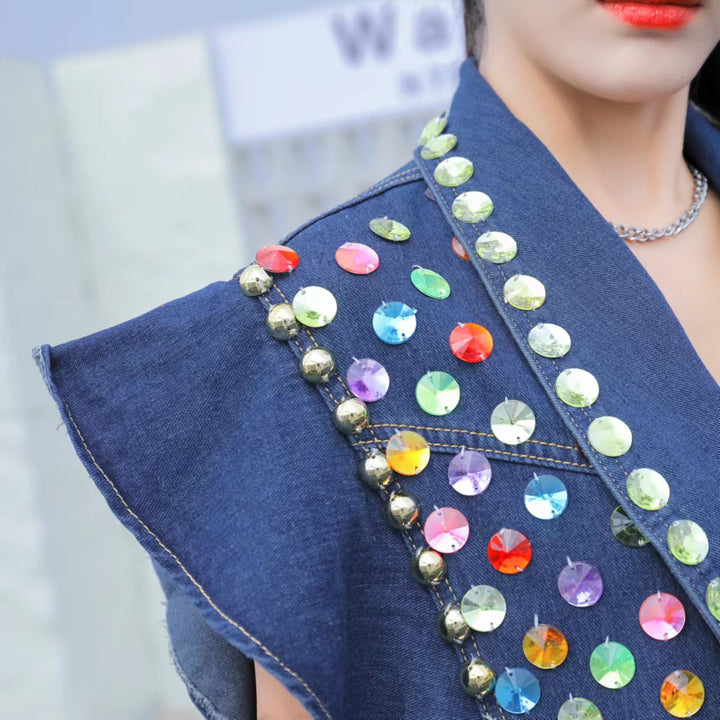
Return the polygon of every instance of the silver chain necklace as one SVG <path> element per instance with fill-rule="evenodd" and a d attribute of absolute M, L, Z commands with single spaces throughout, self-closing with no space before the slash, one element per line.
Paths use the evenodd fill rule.
<path fill-rule="evenodd" d="M 694 184 L 693 201 L 691 207 L 675 220 L 662 228 L 637 228 L 633 226 L 626 226 L 619 224 L 613 224 L 614 230 L 619 234 L 621 238 L 633 241 L 645 242 L 677 234 L 684 229 L 694 221 L 707 196 L 708 184 L 706 176 L 699 170 L 688 163 L 690 169 L 694 177 Z"/>

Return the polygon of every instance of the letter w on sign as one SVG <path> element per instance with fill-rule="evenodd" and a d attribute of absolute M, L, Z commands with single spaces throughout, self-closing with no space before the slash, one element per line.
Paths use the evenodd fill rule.
<path fill-rule="evenodd" d="M 341 53 L 349 64 L 359 65 L 366 59 L 367 55 L 383 60 L 389 58 L 393 53 L 396 34 L 396 12 L 393 6 L 384 6 L 376 10 L 362 9 L 352 14 L 344 13 L 337 13 L 331 16 L 330 21 L 332 30 L 336 39 Z"/>

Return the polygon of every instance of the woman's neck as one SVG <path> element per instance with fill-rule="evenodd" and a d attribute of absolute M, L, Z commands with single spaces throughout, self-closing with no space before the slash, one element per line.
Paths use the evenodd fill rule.
<path fill-rule="evenodd" d="M 496 52 L 481 55 L 479 70 L 516 117 L 537 135 L 599 212 L 609 221 L 639 227 L 661 227 L 672 221 L 689 207 L 692 198 L 693 179 L 682 156 L 689 85 L 674 93 L 642 102 L 623 102 L 601 98 L 580 90 L 547 73 L 520 53 L 496 48 Z"/>

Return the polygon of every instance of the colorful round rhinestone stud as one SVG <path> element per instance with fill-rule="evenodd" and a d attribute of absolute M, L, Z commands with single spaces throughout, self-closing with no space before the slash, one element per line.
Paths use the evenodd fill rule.
<path fill-rule="evenodd" d="M 494 208 L 492 200 L 486 193 L 479 191 L 468 191 L 460 194 L 455 198 L 452 204 L 451 209 L 452 214 L 458 219 L 464 222 L 472 224 L 478 223 L 487 219 L 492 213 Z"/>
<path fill-rule="evenodd" d="M 293 297 L 292 306 L 296 319 L 304 325 L 312 327 L 322 327 L 327 325 L 335 318 L 337 311 L 337 302 L 333 294 L 325 288 L 320 286 L 308 286 L 300 289 Z"/>
<path fill-rule="evenodd" d="M 628 648 L 620 643 L 610 641 L 606 639 L 604 643 L 597 646 L 593 651 L 590 657 L 590 670 L 595 680 L 601 685 L 609 689 L 618 689 L 627 685 L 634 676 L 636 668 L 634 656 Z"/>
<path fill-rule="evenodd" d="M 396 220 L 385 217 L 371 219 L 369 222 L 369 229 L 378 236 L 392 242 L 403 242 L 409 239 L 411 232 L 408 227 Z"/>
<path fill-rule="evenodd" d="M 353 358 L 353 362 L 348 368 L 346 374 L 346 380 L 350 389 L 357 397 L 366 402 L 373 402 L 384 398 L 389 388 L 390 379 L 387 370 L 381 363 L 371 358 Z"/>
<path fill-rule="evenodd" d="M 456 187 L 466 182 L 473 175 L 474 169 L 472 161 L 467 158 L 459 156 L 454 156 L 445 159 L 438 163 L 433 172 L 435 181 L 440 185 L 447 187 Z"/>
<path fill-rule="evenodd" d="M 609 457 L 617 457 L 627 453 L 632 444 L 632 432 L 626 423 L 619 418 L 612 416 L 600 416 L 591 421 L 587 430 L 588 440 L 593 448 L 598 452 Z"/>
<path fill-rule="evenodd" d="M 678 598 L 671 594 L 662 592 L 658 592 L 648 597 L 642 604 L 639 613 L 639 621 L 642 628 L 647 635 L 653 639 L 665 641 L 676 637 L 682 630 L 686 621 L 686 612 L 682 603 Z"/>
<path fill-rule="evenodd" d="M 335 251 L 335 258 L 338 265 L 349 273 L 361 275 L 365 275 L 374 272 L 379 266 L 379 257 L 376 251 L 366 244 L 354 242 L 345 242 Z"/>
<path fill-rule="evenodd" d="M 536 278 L 528 275 L 521 274 L 517 274 L 510 277 L 505 283 L 503 287 L 504 298 L 507 303 L 520 310 L 533 310 L 539 307 L 545 302 L 546 296 L 546 291 L 543 283 Z"/>
<path fill-rule="evenodd" d="M 528 334 L 528 343 L 533 351 L 540 356 L 548 358 L 559 358 L 564 356 L 570 350 L 571 344 L 571 340 L 570 336 L 565 329 L 557 325 L 548 323 L 539 323 L 532 328 Z"/>
<path fill-rule="evenodd" d="M 436 116 L 430 119 L 425 125 L 418 140 L 418 144 L 422 146 L 426 145 L 432 138 L 436 137 L 446 129 L 448 122 L 447 111 L 443 111 Z"/>
<path fill-rule="evenodd" d="M 720 621 L 720 577 L 716 577 L 707 584 L 705 596 L 707 606 L 714 618 Z"/>
<path fill-rule="evenodd" d="M 255 256 L 257 263 L 266 270 L 273 273 L 286 273 L 295 269 L 299 262 L 299 257 L 296 251 L 286 245 L 274 244 L 258 249 Z"/>
<path fill-rule="evenodd" d="M 530 407 L 522 401 L 507 398 L 493 409 L 490 420 L 491 429 L 496 438 L 506 444 L 517 445 L 529 439 L 533 434 L 536 423 L 535 415 Z"/>
<path fill-rule="evenodd" d="M 502 624 L 505 618 L 507 609 L 504 597 L 496 588 L 486 585 L 474 585 L 468 589 L 461 599 L 460 608 L 463 616 L 470 627 L 479 632 L 491 632 Z"/>
<path fill-rule="evenodd" d="M 403 302 L 392 301 L 383 303 L 375 311 L 373 317 L 373 328 L 377 336 L 385 343 L 395 345 L 407 342 L 416 330 L 416 310 Z"/>
<path fill-rule="evenodd" d="M 522 572 L 528 565 L 532 557 L 532 546 L 527 537 L 518 530 L 503 528 L 491 537 L 487 547 L 488 558 L 491 564 L 495 569 L 504 574 L 516 574 Z"/>
<path fill-rule="evenodd" d="M 386 458 L 390 467 L 401 475 L 410 476 L 417 475 L 424 470 L 430 459 L 430 453 L 429 446 L 425 438 L 415 431 L 405 430 L 396 432 L 386 443 Z"/>
<path fill-rule="evenodd" d="M 541 695 L 540 684 L 536 677 L 528 670 L 518 667 L 514 668 L 507 668 L 497 679 L 494 692 L 497 703 L 507 712 L 514 714 L 522 714 L 530 712 L 538 703 Z"/>
<path fill-rule="evenodd" d="M 589 563 L 582 561 L 573 561 L 568 558 L 567 564 L 563 568 L 558 577 L 557 581 L 559 593 L 567 603 L 575 607 L 588 607 L 597 603 L 602 595 L 604 588 L 602 577 L 598 569 Z"/>
<path fill-rule="evenodd" d="M 558 396 L 565 403 L 573 407 L 582 408 L 590 406 L 597 400 L 599 393 L 599 384 L 595 377 L 589 372 L 581 368 L 567 368 L 561 372 L 556 379 L 555 388 Z"/>
<path fill-rule="evenodd" d="M 568 492 L 564 483 L 554 475 L 548 474 L 539 475 L 535 474 L 526 487 L 524 495 L 525 506 L 529 513 L 538 519 L 549 520 L 559 517 L 567 507 L 568 501 Z"/>
<path fill-rule="evenodd" d="M 451 133 L 444 133 L 429 139 L 424 145 L 421 150 L 421 157 L 424 159 L 436 159 L 441 157 L 454 148 L 457 143 L 457 137 Z"/>
<path fill-rule="evenodd" d="M 430 547 L 444 554 L 458 552 L 465 544 L 469 536 L 469 522 L 463 513 L 452 507 L 437 508 L 426 517 L 423 530 L 426 541 Z"/>
<path fill-rule="evenodd" d="M 667 539 L 668 547 L 676 559 L 687 565 L 697 565 L 705 559 L 709 551 L 709 542 L 706 534 L 702 527 L 692 520 L 683 519 L 674 521 L 668 528 Z"/>
<path fill-rule="evenodd" d="M 528 630 L 523 639 L 523 651 L 528 661 L 540 669 L 553 669 L 562 664 L 568 656 L 569 648 L 565 635 L 556 627 L 546 624 L 539 624 L 536 617 L 535 625 Z"/>
<path fill-rule="evenodd" d="M 461 322 L 451 332 L 449 338 L 449 345 L 452 352 L 457 358 L 469 363 L 476 363 L 487 359 L 493 350 L 493 339 L 490 333 L 485 327 L 473 322 Z"/>
<path fill-rule="evenodd" d="M 451 240 L 451 246 L 455 254 L 462 259 L 469 261 L 470 257 L 464 247 L 455 235 Z"/>
<path fill-rule="evenodd" d="M 415 394 L 418 404 L 426 413 L 436 416 L 447 415 L 456 408 L 460 400 L 460 386 L 452 375 L 443 371 L 428 371 L 417 381 Z"/>
<path fill-rule="evenodd" d="M 558 720 L 603 720 L 602 714 L 596 705 L 592 702 L 584 698 L 580 698 L 570 697 L 561 707 L 558 713 Z"/>
<path fill-rule="evenodd" d="M 672 717 L 685 718 L 695 715 L 703 706 L 705 698 L 705 692 L 703 684 L 698 676 L 688 670 L 676 670 L 665 678 L 660 691 L 660 698 L 662 706 Z"/>
<path fill-rule="evenodd" d="M 650 542 L 640 531 L 630 518 L 622 507 L 618 506 L 611 515 L 610 522 L 611 531 L 614 537 L 622 544 L 628 547 L 638 548 L 646 545 Z"/>
<path fill-rule="evenodd" d="M 475 248 L 477 255 L 484 260 L 497 264 L 501 264 L 509 261 L 513 259 L 517 253 L 517 244 L 514 238 L 505 232 L 497 231 L 490 231 L 482 234 L 476 239 Z"/>
<path fill-rule="evenodd" d="M 670 495 L 670 489 L 666 479 L 658 472 L 649 468 L 638 468 L 631 471 L 626 478 L 626 489 L 631 500 L 641 508 L 650 511 L 658 511 L 667 505 Z"/>
<path fill-rule="evenodd" d="M 470 496 L 478 495 L 485 491 L 490 484 L 492 472 L 490 463 L 484 452 L 462 448 L 460 452 L 456 453 L 451 460 L 448 467 L 448 477 L 450 485 L 461 495 Z"/>
<path fill-rule="evenodd" d="M 436 272 L 430 269 L 419 266 L 415 266 L 410 274 L 410 279 L 415 288 L 425 295 L 434 299 L 445 299 L 449 297 L 451 291 L 450 286 L 446 279 Z"/>

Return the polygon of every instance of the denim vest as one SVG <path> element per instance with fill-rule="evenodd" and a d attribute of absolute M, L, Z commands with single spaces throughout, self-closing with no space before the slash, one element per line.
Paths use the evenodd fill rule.
<path fill-rule="evenodd" d="M 295 270 L 271 274 L 272 285 L 253 297 L 242 291 L 239 271 L 119 324 L 64 343 L 33 347 L 33 357 L 66 425 L 76 452 L 113 512 L 150 554 L 169 597 L 169 626 L 175 660 L 195 702 L 206 718 L 249 718 L 248 659 L 261 663 L 320 720 L 454 720 L 513 717 L 512 697 L 533 705 L 527 717 L 554 720 L 570 696 L 592 700 L 606 720 L 644 720 L 671 717 L 660 698 L 671 693 L 674 670 L 692 671 L 704 684 L 705 700 L 696 718 L 720 718 L 720 633 L 715 580 L 720 574 L 720 388 L 700 359 L 657 285 L 535 134 L 514 116 L 468 57 L 463 63 L 444 132 L 457 136 L 457 145 L 440 157 L 424 158 L 419 145 L 409 162 L 364 192 L 311 220 L 278 242 L 300 257 Z M 462 642 L 448 641 L 438 630 L 438 621 L 478 585 L 489 585 L 504 597 L 507 613 L 497 628 L 471 630 Z M 268 311 L 316 285 L 330 291 L 338 306 L 331 322 L 300 323 L 297 334 L 285 341 L 268 332 Z M 390 485 L 372 488 L 359 479 L 358 467 L 373 450 L 383 459 L 390 440 L 418 437 L 428 444 L 427 465 L 415 474 L 395 472 Z M 720 191 L 720 134 L 692 104 L 688 106 L 684 153 Z M 470 529 L 458 524 L 459 549 L 451 547 L 427 556 L 442 563 L 442 574 L 422 583 L 415 557 L 433 541 L 424 522 L 445 508 L 461 511 Z M 677 597 L 687 614 L 680 634 L 667 640 L 653 638 L 641 627 L 639 609 L 657 591 Z M 355 359 L 377 359 L 390 377 L 388 393 L 354 416 L 347 371 Z M 479 495 L 462 495 L 449 483 L 449 462 L 468 450 L 484 453 L 493 472 L 489 486 Z M 602 597 L 585 607 L 570 604 L 559 591 L 558 575 L 579 561 L 593 565 L 603 578 Z M 567 638 L 567 658 L 554 668 L 537 668 L 522 647 L 538 617 Z M 529 512 L 524 494 L 534 476 L 552 475 L 567 488 L 568 504 L 560 516 L 544 520 Z M 449 373 L 461 389 L 458 405 L 445 414 L 422 410 L 415 387 L 428 370 Z M 627 475 L 639 468 L 655 469 L 669 484 L 669 501 L 658 510 L 643 509 L 628 492 Z M 415 331 L 398 345 L 382 341 L 372 326 L 376 312 L 395 301 L 414 309 Z M 491 333 L 493 351 L 478 363 L 454 355 L 448 338 L 459 323 L 476 323 Z M 507 400 L 519 400 L 531 409 L 536 424 L 530 436 L 510 443 L 490 417 Z M 590 403 L 565 403 L 554 386 L 561 371 L 580 368 L 595 376 L 600 394 Z M 572 347 L 560 358 L 533 351 L 527 335 L 539 322 L 559 325 L 569 333 Z M 376 271 L 358 275 L 340 267 L 334 254 L 346 242 L 365 243 L 378 253 Z M 517 253 L 505 262 L 487 261 L 475 246 L 480 234 L 491 231 L 507 232 L 517 243 Z M 504 572 L 487 547 L 495 533 L 511 528 L 529 540 Z M 479 657 L 493 669 L 498 685 L 483 696 L 465 691 L 460 670 Z M 307 350 L 318 345 L 331 351 L 334 367 L 320 382 L 308 382 L 298 367 Z M 506 285 L 516 274 L 534 277 L 544 286 L 545 301 L 523 310 Z M 428 297 L 410 282 L 414 265 L 437 271 L 451 287 L 448 298 Z M 420 506 L 405 527 L 393 527 L 385 511 L 391 492 L 401 489 Z M 634 675 L 627 684 L 628 664 L 613 674 L 595 648 L 625 646 L 635 661 Z M 592 432 L 609 418 L 623 420 L 625 446 L 611 452 Z M 412 234 L 404 241 L 383 239 L 369 229 L 370 219 L 387 217 L 404 224 Z M 493 206 L 486 218 L 470 217 L 458 196 L 470 190 L 488 194 Z M 449 181 L 437 167 L 451 156 L 472 161 L 471 176 Z M 618 507 L 625 522 L 624 544 L 615 537 L 609 520 Z"/>

